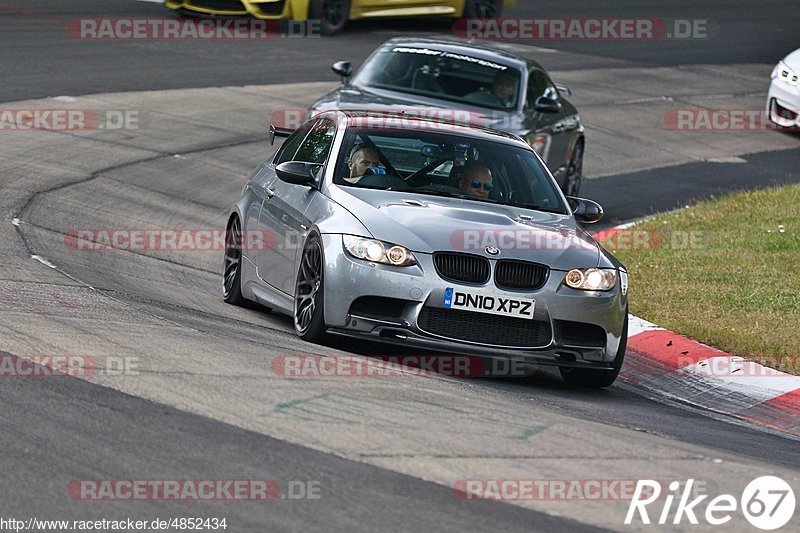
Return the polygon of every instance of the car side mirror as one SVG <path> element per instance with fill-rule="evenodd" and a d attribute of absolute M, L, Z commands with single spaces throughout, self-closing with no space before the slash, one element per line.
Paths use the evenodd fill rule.
<path fill-rule="evenodd" d="M 316 186 L 316 175 L 321 165 L 312 163 L 297 161 L 288 161 L 278 165 L 275 170 L 278 178 L 285 182 L 299 185 L 312 186 Z"/>
<path fill-rule="evenodd" d="M 595 201 L 583 198 L 567 196 L 567 200 L 572 210 L 575 217 L 580 223 L 591 224 L 598 222 L 605 215 L 602 206 Z"/>
<path fill-rule="evenodd" d="M 551 113 L 558 113 L 561 111 L 562 107 L 561 103 L 556 99 L 545 96 L 539 96 L 535 101 L 534 106 L 534 110 L 538 112 Z"/>
<path fill-rule="evenodd" d="M 332 65 L 331 70 L 342 78 L 342 83 L 346 85 L 349 81 L 352 75 L 352 66 L 350 61 L 338 61 Z"/>

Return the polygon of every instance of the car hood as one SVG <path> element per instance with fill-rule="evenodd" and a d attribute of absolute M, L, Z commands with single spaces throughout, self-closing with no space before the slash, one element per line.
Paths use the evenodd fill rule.
<path fill-rule="evenodd" d="M 309 115 L 335 109 L 383 113 L 405 113 L 415 117 L 428 117 L 492 128 L 520 135 L 536 127 L 532 117 L 525 119 L 520 113 L 485 108 L 477 106 L 471 106 L 462 102 L 452 102 L 445 100 L 382 89 L 366 88 L 350 85 L 335 90 L 325 95 L 311 106 Z"/>
<path fill-rule="evenodd" d="M 329 191 L 332 199 L 347 208 L 368 230 L 374 238 L 404 246 L 415 252 L 458 251 L 477 254 L 496 259 L 515 259 L 538 262 L 557 270 L 603 266 L 611 266 L 600 252 L 599 246 L 589 234 L 577 225 L 571 216 L 469 200 L 391 191 L 332 186 Z M 493 246 L 500 251 L 497 255 L 489 255 L 484 248 Z"/>
<path fill-rule="evenodd" d="M 797 49 L 785 57 L 783 61 L 787 66 L 796 72 L 800 72 L 800 49 Z"/>

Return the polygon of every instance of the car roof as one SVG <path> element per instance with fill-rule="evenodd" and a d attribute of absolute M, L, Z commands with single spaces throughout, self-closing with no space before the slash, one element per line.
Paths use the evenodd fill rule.
<path fill-rule="evenodd" d="M 488 60 L 496 62 L 500 61 L 521 70 L 531 66 L 544 70 L 540 64 L 533 60 L 488 44 L 455 39 L 433 38 L 421 38 L 401 37 L 391 39 L 383 43 L 379 48 L 401 45 L 419 47 L 423 47 L 460 54 L 470 55 L 479 59 Z"/>
<path fill-rule="evenodd" d="M 403 130 L 450 133 L 468 136 L 478 139 L 499 142 L 530 148 L 529 144 L 518 136 L 507 132 L 445 119 L 437 117 L 425 117 L 415 116 L 411 113 L 382 112 L 351 110 L 332 110 L 321 113 L 320 116 L 331 114 L 337 114 L 344 117 L 348 127 L 363 127 L 367 129 L 378 127 L 380 123 L 375 120 L 376 117 L 388 121 L 395 121 L 403 125 Z M 430 125 L 438 124 L 453 127 L 449 129 L 438 128 L 434 126 L 426 128 L 425 124 Z"/>

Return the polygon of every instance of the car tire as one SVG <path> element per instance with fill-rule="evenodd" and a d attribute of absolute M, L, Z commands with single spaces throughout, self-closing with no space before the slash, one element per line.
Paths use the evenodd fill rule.
<path fill-rule="evenodd" d="M 229 222 L 226 230 L 224 259 L 223 266 L 223 281 L 222 286 L 223 294 L 223 298 L 226 303 L 239 306 L 248 306 L 248 301 L 242 296 L 241 289 L 242 251 L 242 235 L 241 224 L 238 216 L 233 216 Z"/>
<path fill-rule="evenodd" d="M 497 18 L 501 16 L 502 12 L 502 0 L 466 0 L 464 5 L 463 18 L 474 19 L 478 19 Z"/>
<path fill-rule="evenodd" d="M 308 20 L 316 19 L 321 21 L 320 30 L 323 36 L 331 36 L 341 32 L 349 19 L 350 7 L 350 0 L 312 0 L 309 6 Z"/>
<path fill-rule="evenodd" d="M 583 140 L 579 140 L 574 149 L 567 170 L 563 191 L 566 196 L 579 196 L 582 181 L 584 146 Z"/>
<path fill-rule="evenodd" d="M 561 375 L 565 382 L 571 385 L 575 385 L 593 388 L 603 388 L 612 385 L 617 378 L 621 369 L 624 359 L 627 347 L 628 327 L 628 313 L 626 309 L 623 329 L 621 335 L 621 340 L 611 370 L 600 370 L 580 368 L 560 368 Z"/>
<path fill-rule="evenodd" d="M 293 320 L 296 334 L 306 341 L 318 343 L 326 339 L 326 329 L 324 317 L 324 259 L 321 240 L 318 236 L 313 236 L 306 243 L 299 267 L 295 288 Z"/>

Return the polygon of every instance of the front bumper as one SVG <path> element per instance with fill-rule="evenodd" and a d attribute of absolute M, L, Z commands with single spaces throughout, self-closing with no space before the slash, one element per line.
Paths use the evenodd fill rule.
<path fill-rule="evenodd" d="M 792 86 L 777 79 L 773 79 L 768 92 L 767 103 L 767 112 L 770 119 L 773 123 L 785 128 L 800 129 L 800 85 L 796 86 Z"/>
<path fill-rule="evenodd" d="M 189 15 L 206 17 L 251 16 L 261 19 L 287 19 L 291 18 L 301 20 L 307 19 L 308 13 L 308 1 L 292 0 L 261 1 L 257 0 L 166 0 L 164 5 L 169 8 Z"/>
<path fill-rule="evenodd" d="M 491 280 L 483 286 L 462 284 L 442 279 L 437 274 L 431 254 L 415 253 L 418 265 L 400 268 L 366 262 L 352 258 L 343 250 L 341 234 L 327 234 L 322 236 L 325 258 L 325 320 L 329 333 L 457 354 L 465 354 L 525 360 L 532 363 L 572 367 L 581 366 L 607 368 L 616 356 L 626 315 L 627 297 L 621 293 L 619 282 L 615 288 L 606 292 L 590 292 L 571 289 L 562 283 L 565 272 L 552 271 L 543 287 L 533 291 L 511 291 L 497 288 Z M 535 299 L 533 319 L 497 319 L 492 315 L 463 311 L 443 310 L 444 290 L 449 287 L 470 291 L 478 291 L 495 296 Z M 477 314 L 495 329 L 483 330 L 493 335 L 491 341 L 480 341 L 474 334 L 465 336 L 430 327 L 430 319 L 420 320 L 425 308 L 437 315 L 452 313 L 468 313 L 472 321 Z M 520 336 L 517 328 L 539 328 L 528 345 L 518 340 L 507 345 L 497 338 L 506 338 L 502 328 L 509 328 L 507 338 L 525 339 L 525 335 Z M 365 302 L 376 301 L 372 307 L 360 305 Z M 584 336 L 583 332 L 591 332 L 592 336 Z"/>

